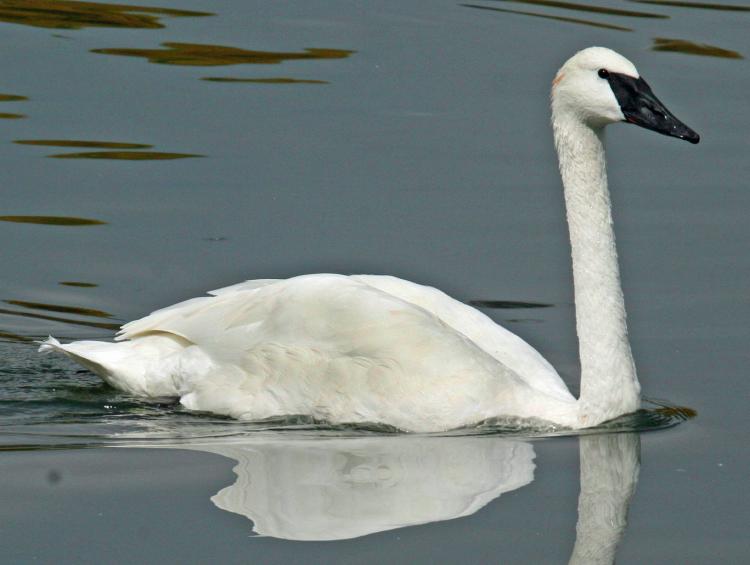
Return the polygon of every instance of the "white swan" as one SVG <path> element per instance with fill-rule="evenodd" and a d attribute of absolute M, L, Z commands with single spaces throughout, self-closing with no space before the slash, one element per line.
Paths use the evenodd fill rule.
<path fill-rule="evenodd" d="M 591 426 L 638 409 L 640 389 L 629 345 L 606 178 L 603 142 L 605 125 L 625 121 L 697 144 L 700 137 L 666 110 L 628 60 L 607 48 L 592 47 L 575 54 L 558 72 L 552 87 L 552 122 L 564 188 L 572 251 L 577 329 L 580 344 L 581 382 L 580 400 L 573 397 L 555 370 L 529 345 L 476 310 L 432 288 L 387 276 L 306 275 L 285 280 L 254 280 L 215 291 L 208 296 L 183 302 L 124 325 L 113 343 L 81 341 L 63 345 L 51 337 L 39 349 L 62 351 L 116 387 L 141 396 L 178 396 L 185 407 L 252 420 L 281 415 L 304 414 L 335 423 L 383 422 L 408 431 L 438 431 L 470 425 L 495 416 L 539 419 L 574 428 Z"/>

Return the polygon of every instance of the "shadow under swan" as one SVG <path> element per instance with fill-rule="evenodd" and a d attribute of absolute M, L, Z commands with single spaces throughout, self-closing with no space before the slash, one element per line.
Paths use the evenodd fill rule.
<path fill-rule="evenodd" d="M 238 461 L 233 470 L 237 477 L 236 482 L 220 491 L 210 499 L 218 508 L 248 517 L 254 524 L 253 531 L 261 535 L 290 540 L 342 540 L 403 527 L 469 516 L 503 494 L 533 482 L 535 453 L 531 442 L 493 437 L 390 436 L 350 438 L 291 438 L 287 436 L 228 443 L 188 444 L 173 447 L 214 453 Z M 616 548 L 624 532 L 628 507 L 638 479 L 640 443 L 638 433 L 621 433 L 580 436 L 580 491 L 576 540 L 570 564 L 613 563 Z"/>

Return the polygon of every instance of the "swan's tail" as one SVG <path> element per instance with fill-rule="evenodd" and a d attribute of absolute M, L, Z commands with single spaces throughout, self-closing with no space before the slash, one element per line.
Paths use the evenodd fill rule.
<path fill-rule="evenodd" d="M 101 363 L 97 362 L 91 354 L 87 354 L 80 346 L 83 342 L 75 342 L 70 344 L 64 345 L 52 336 L 48 336 L 47 340 L 40 342 L 39 352 L 45 354 L 56 352 L 61 352 L 106 380 L 112 374 Z"/>
<path fill-rule="evenodd" d="M 51 335 L 47 340 L 40 342 L 39 352 L 44 353 L 60 352 L 96 374 L 113 387 L 141 396 L 174 396 L 178 395 L 170 367 L 171 354 L 184 347 L 165 336 L 151 336 L 137 341 L 110 342 L 92 341 L 79 341 L 63 344 Z"/>

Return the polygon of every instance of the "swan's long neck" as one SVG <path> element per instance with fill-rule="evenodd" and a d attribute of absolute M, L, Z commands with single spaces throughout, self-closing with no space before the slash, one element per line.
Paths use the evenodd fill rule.
<path fill-rule="evenodd" d="M 605 164 L 603 128 L 593 129 L 574 116 L 553 115 L 553 127 L 563 183 L 572 252 L 576 315 L 581 369 L 581 387 L 578 405 L 580 425 L 589 426 L 638 409 L 640 390 L 627 334 L 626 316 L 621 286 Z"/>

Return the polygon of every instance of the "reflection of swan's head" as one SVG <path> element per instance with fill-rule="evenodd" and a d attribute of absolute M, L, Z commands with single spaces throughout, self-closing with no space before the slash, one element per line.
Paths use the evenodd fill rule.
<path fill-rule="evenodd" d="M 554 120 L 570 118 L 596 129 L 615 122 L 626 122 L 695 143 L 699 141 L 698 134 L 674 117 L 656 97 L 631 62 L 621 55 L 609 49 L 601 47 L 591 47 L 578 52 L 566 62 L 558 72 L 553 82 L 552 101 Z"/>

